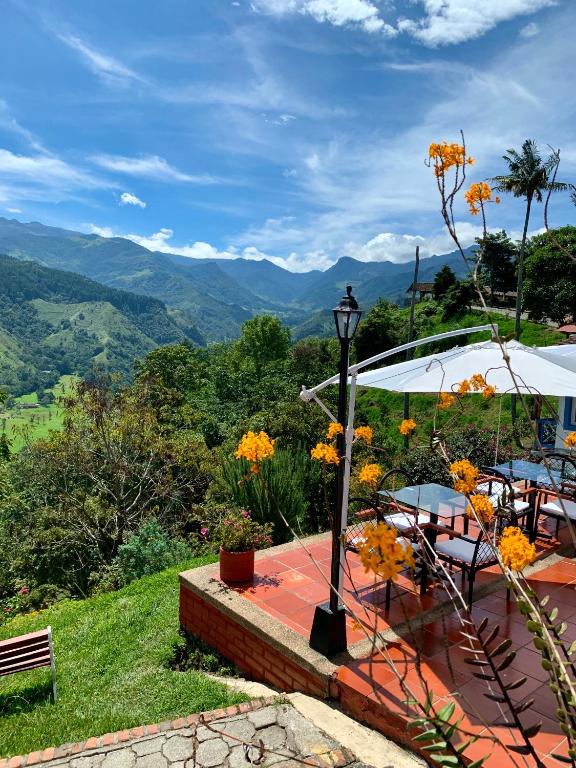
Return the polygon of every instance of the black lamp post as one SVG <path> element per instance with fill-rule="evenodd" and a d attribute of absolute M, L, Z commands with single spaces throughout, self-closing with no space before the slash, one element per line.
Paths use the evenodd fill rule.
<path fill-rule="evenodd" d="M 331 587 L 329 602 L 316 607 L 309 645 L 327 657 L 345 650 L 347 646 L 345 616 L 345 609 L 339 602 L 341 574 L 341 545 L 345 458 L 345 434 L 338 434 L 336 444 L 340 461 L 336 469 L 336 492 L 332 525 L 332 547 L 330 583 Z M 347 292 L 333 312 L 340 346 L 339 386 L 338 409 L 338 422 L 346 428 L 347 385 L 350 345 L 357 328 L 361 315 L 356 299 L 351 295 L 352 287 L 347 285 Z"/>

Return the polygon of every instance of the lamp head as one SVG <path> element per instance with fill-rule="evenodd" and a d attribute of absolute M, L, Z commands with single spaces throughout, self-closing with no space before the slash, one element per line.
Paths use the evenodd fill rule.
<path fill-rule="evenodd" d="M 360 318 L 362 313 L 355 298 L 352 295 L 352 286 L 346 286 L 346 295 L 343 296 L 339 304 L 333 311 L 338 338 L 341 340 L 351 341 L 357 329 Z"/>

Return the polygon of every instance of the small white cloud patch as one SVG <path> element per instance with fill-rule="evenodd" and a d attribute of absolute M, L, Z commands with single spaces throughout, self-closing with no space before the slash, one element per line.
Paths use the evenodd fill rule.
<path fill-rule="evenodd" d="M 535 36 L 540 33 L 540 28 L 538 24 L 533 21 L 522 28 L 519 33 L 520 37 L 526 38 L 530 38 Z"/>
<path fill-rule="evenodd" d="M 142 208 L 142 209 L 146 208 L 146 203 L 139 198 L 135 195 L 128 192 L 121 193 L 119 205 L 125 205 L 136 206 Z"/>

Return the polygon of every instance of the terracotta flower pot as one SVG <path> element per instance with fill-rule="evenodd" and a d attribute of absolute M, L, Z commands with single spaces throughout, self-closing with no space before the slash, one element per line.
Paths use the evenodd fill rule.
<path fill-rule="evenodd" d="M 223 582 L 230 583 L 245 583 L 253 580 L 254 572 L 254 559 L 255 554 L 254 550 L 242 552 L 229 552 L 220 548 L 220 578 Z"/>

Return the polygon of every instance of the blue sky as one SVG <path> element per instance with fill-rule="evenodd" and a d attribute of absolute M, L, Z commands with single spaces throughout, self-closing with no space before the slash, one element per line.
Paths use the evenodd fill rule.
<path fill-rule="evenodd" d="M 561 177 L 576 182 L 576 142 L 575 138 L 576 4 L 573 0 L 191 0 L 164 0 L 160 3 L 125 0 L 3 0 L 0 37 L 0 215 L 103 234 L 127 236 L 149 248 L 195 256 L 268 258 L 293 270 L 325 269 L 344 254 L 365 260 L 409 261 L 418 242 L 424 256 L 453 249 L 441 223 L 433 177 L 423 163 L 430 140 L 456 140 L 462 128 L 475 163 L 469 179 L 479 180 L 504 171 L 501 154 L 529 137 L 562 149 Z M 490 226 L 518 234 L 523 220 L 520 202 L 506 199 L 490 211 Z M 566 195 L 556 197 L 551 224 L 575 223 L 576 211 Z M 480 230 L 463 205 L 458 214 L 463 240 L 468 244 Z M 536 210 L 531 229 L 541 227 L 541 209 Z"/>

